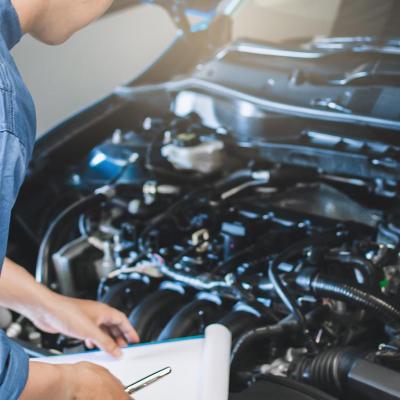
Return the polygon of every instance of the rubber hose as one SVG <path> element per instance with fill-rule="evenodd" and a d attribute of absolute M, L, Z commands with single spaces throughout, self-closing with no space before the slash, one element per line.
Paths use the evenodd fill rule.
<path fill-rule="evenodd" d="M 225 326 L 229 329 L 232 335 L 232 342 L 235 343 L 238 338 L 245 332 L 249 330 L 249 328 L 256 328 L 262 323 L 262 319 L 256 315 L 252 313 L 244 311 L 232 311 L 221 319 L 218 323 Z"/>
<path fill-rule="evenodd" d="M 369 261 L 361 257 L 355 256 L 349 256 L 348 259 L 349 262 L 354 264 L 356 267 L 364 277 L 365 281 L 369 286 L 373 288 L 377 288 L 378 286 L 376 276 L 376 271 L 373 264 Z"/>
<path fill-rule="evenodd" d="M 349 284 L 338 282 L 332 279 L 317 275 L 311 282 L 311 289 L 317 296 L 326 297 L 344 301 L 348 303 L 365 309 L 370 311 L 385 322 L 393 325 L 396 329 L 400 329 L 400 310 L 395 306 L 389 303 L 388 301 Z"/>
<path fill-rule="evenodd" d="M 228 188 L 232 187 L 232 185 L 236 185 L 238 182 L 242 182 L 247 180 L 251 180 L 252 170 L 250 169 L 243 169 L 241 170 L 235 171 L 235 172 L 220 180 L 213 184 L 213 187 L 215 191 L 220 192 L 225 190 Z"/>
<path fill-rule="evenodd" d="M 288 373 L 290 378 L 310 384 L 320 389 L 328 392 L 337 395 L 342 393 L 347 382 L 347 377 L 350 370 L 355 361 L 361 356 L 361 350 L 349 347 L 343 348 L 335 348 L 327 350 L 313 358 L 303 357 L 293 362 L 290 366 Z"/>
<path fill-rule="evenodd" d="M 186 305 L 176 313 L 176 314 L 167 324 L 159 335 L 158 340 L 163 340 L 195 335 L 202 333 L 202 329 L 209 324 L 217 321 L 219 316 L 218 305 L 212 301 L 206 300 L 195 300 Z"/>
<path fill-rule="evenodd" d="M 239 354 L 247 347 L 256 341 L 261 340 L 265 341 L 269 340 L 274 337 L 290 332 L 301 331 L 301 326 L 297 320 L 291 320 L 290 322 L 274 324 L 256 328 L 251 330 L 240 336 L 234 345 L 231 354 L 231 365 L 234 365 L 237 359 Z"/>
<path fill-rule="evenodd" d="M 72 204 L 60 213 L 50 224 L 43 238 L 39 249 L 36 267 L 36 280 L 46 286 L 49 286 L 49 272 L 50 268 L 49 263 L 52 241 L 54 236 L 63 226 L 63 222 L 68 219 L 71 219 L 74 215 L 78 215 L 83 212 L 86 208 L 104 198 L 104 193 L 95 193 L 79 200 Z"/>
<path fill-rule="evenodd" d="M 359 284 L 363 285 L 367 285 L 375 289 L 378 287 L 378 281 L 376 278 L 376 270 L 374 266 L 370 261 L 358 256 L 350 254 L 340 254 L 332 257 L 333 260 L 336 260 L 343 264 L 348 264 L 353 265 L 353 269 L 359 273 L 361 280 L 357 279 Z"/>
<path fill-rule="evenodd" d="M 303 332 L 307 348 L 312 352 L 316 352 L 316 346 L 308 330 L 305 317 L 292 294 L 280 277 L 280 273 L 279 266 L 284 262 L 296 255 L 306 247 L 310 245 L 310 240 L 307 239 L 296 244 L 283 251 L 272 263 L 268 271 L 268 276 L 273 286 L 275 291 L 285 305 L 298 322 Z"/>
<path fill-rule="evenodd" d="M 330 243 L 334 243 L 343 240 L 335 235 L 329 234 L 324 234 L 316 238 L 308 238 L 297 243 L 291 246 L 278 255 L 271 265 L 268 271 L 268 276 L 276 292 L 282 301 L 299 323 L 302 329 L 304 337 L 306 342 L 306 346 L 311 352 L 316 353 L 317 351 L 317 347 L 308 330 L 305 317 L 288 287 L 285 285 L 280 276 L 279 266 L 291 258 L 297 255 L 306 248 L 313 245 L 323 243 L 325 244 Z"/>

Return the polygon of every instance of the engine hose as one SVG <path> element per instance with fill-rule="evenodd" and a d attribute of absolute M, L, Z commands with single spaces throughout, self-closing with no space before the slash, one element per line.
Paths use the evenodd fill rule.
<path fill-rule="evenodd" d="M 314 358 L 302 357 L 293 361 L 289 367 L 288 372 L 288 377 L 298 381 L 303 382 L 335 395 L 342 399 L 348 399 L 353 398 L 367 400 L 400 400 L 400 385 L 399 381 L 400 375 L 397 371 L 385 367 L 372 362 L 368 361 L 369 355 L 367 351 L 361 351 L 359 348 L 347 347 L 345 348 L 335 348 L 325 351 Z M 375 353 L 374 350 L 371 355 Z"/>
<path fill-rule="evenodd" d="M 262 322 L 261 318 L 254 314 L 246 311 L 236 310 L 231 312 L 222 318 L 218 323 L 228 328 L 232 335 L 232 342 L 235 343 L 237 339 L 251 328 L 255 328 L 260 326 Z"/>
<path fill-rule="evenodd" d="M 374 351 L 370 354 L 366 351 L 351 347 L 330 349 L 318 355 L 312 359 L 306 357 L 302 357 L 292 362 L 288 370 L 288 377 L 314 386 L 322 390 L 337 395 L 340 399 L 346 399 L 353 398 L 367 400 L 374 400 L 378 399 L 387 400 L 400 400 L 400 384 L 399 382 L 400 374 L 396 371 L 375 363 L 368 360 Z"/>
<path fill-rule="evenodd" d="M 306 357 L 302 357 L 291 363 L 288 372 L 289 377 L 298 381 L 309 384 L 334 395 L 340 395 L 343 391 L 347 381 L 347 377 L 350 370 L 355 361 L 361 356 L 361 352 L 355 348 L 349 347 L 343 348 L 335 348 L 327 350 L 313 358 Z"/>
<path fill-rule="evenodd" d="M 368 310 L 374 314 L 384 322 L 392 326 L 397 330 L 400 330 L 400 309 L 386 300 L 374 294 L 369 293 L 362 289 L 349 284 L 338 281 L 318 274 L 317 276 L 312 277 L 302 274 L 298 276 L 296 281 L 301 287 L 311 291 L 317 296 L 330 298 L 343 301 L 358 307 Z"/>
<path fill-rule="evenodd" d="M 378 288 L 378 281 L 376 278 L 376 271 L 373 264 L 369 261 L 361 257 L 349 255 L 346 259 L 348 262 L 354 264 L 356 271 L 357 269 L 364 278 L 365 284 L 369 285 L 372 288 Z"/>
<path fill-rule="evenodd" d="M 239 337 L 234 344 L 231 354 L 231 366 L 234 370 L 235 365 L 238 361 L 239 355 L 243 354 L 247 347 L 257 341 L 261 341 L 266 342 L 274 338 L 280 337 L 284 337 L 290 334 L 303 333 L 302 327 L 299 322 L 290 315 L 277 323 L 255 328 L 248 331 Z M 316 308 L 305 315 L 306 324 L 314 324 L 319 320 L 324 317 L 327 308 L 323 306 Z"/>
<path fill-rule="evenodd" d="M 230 188 L 234 185 L 241 183 L 248 180 L 251 180 L 252 170 L 250 169 L 240 169 L 242 170 L 238 170 L 231 174 L 218 181 L 213 184 L 213 188 L 218 192 L 221 192 Z"/>
<path fill-rule="evenodd" d="M 216 191 L 220 192 L 228 189 L 235 185 L 242 184 L 247 181 L 262 181 L 266 184 L 272 185 L 285 183 L 286 184 L 294 183 L 300 181 L 305 182 L 315 180 L 318 175 L 316 171 L 311 169 L 303 168 L 280 167 L 275 169 L 265 170 L 259 170 L 245 169 L 239 170 L 212 185 Z"/>
<path fill-rule="evenodd" d="M 182 306 L 184 298 L 184 294 L 171 289 L 164 289 L 152 293 L 146 297 L 132 310 L 129 316 L 129 320 L 136 330 L 142 342 L 146 342 L 156 340 L 162 330 L 178 309 Z"/>
<path fill-rule="evenodd" d="M 256 341 L 260 340 L 267 341 L 280 335 L 296 331 L 300 332 L 302 328 L 298 321 L 291 319 L 289 320 L 285 320 L 279 323 L 273 325 L 269 325 L 253 329 L 240 336 L 234 345 L 231 354 L 231 365 L 233 366 L 237 360 L 239 355 L 250 345 Z"/>
<path fill-rule="evenodd" d="M 335 234 L 327 233 L 315 238 L 308 238 L 297 243 L 286 249 L 276 257 L 270 266 L 268 272 L 268 276 L 276 292 L 284 304 L 299 323 L 302 328 L 303 334 L 306 341 L 306 348 L 313 353 L 317 353 L 317 348 L 314 340 L 312 339 L 307 326 L 305 317 L 289 289 L 284 283 L 280 276 L 279 266 L 283 263 L 302 252 L 307 247 L 318 244 L 336 243 L 342 241 L 343 239 Z"/>
<path fill-rule="evenodd" d="M 296 244 L 290 247 L 280 254 L 272 263 L 268 271 L 268 275 L 270 280 L 273 285 L 275 291 L 288 309 L 299 323 L 305 337 L 308 350 L 312 352 L 316 352 L 316 346 L 309 333 L 304 315 L 297 304 L 295 299 L 280 277 L 280 273 L 279 266 L 284 262 L 297 254 L 310 244 L 309 239 Z"/>
<path fill-rule="evenodd" d="M 115 193 L 114 188 L 110 186 L 106 186 L 97 190 L 92 194 L 73 203 L 59 214 L 50 224 L 43 238 L 39 249 L 36 267 L 36 280 L 46 286 L 50 284 L 49 280 L 50 266 L 50 257 L 52 242 L 54 237 L 63 227 L 65 221 L 70 220 L 75 216 L 78 216 L 89 207 L 107 198 L 112 197 Z"/>
<path fill-rule="evenodd" d="M 164 328 L 160 334 L 157 340 L 163 340 L 196 335 L 201 334 L 205 327 L 209 324 L 216 322 L 220 315 L 219 305 L 209 300 L 197 299 L 186 305 L 177 312 Z"/>
<path fill-rule="evenodd" d="M 378 288 L 378 279 L 376 279 L 376 270 L 373 264 L 368 260 L 362 257 L 349 253 L 339 254 L 329 257 L 329 259 L 336 260 L 341 263 L 346 264 L 352 265 L 354 270 L 358 272 L 357 280 L 360 285 L 365 285 L 371 288 L 376 289 Z"/>

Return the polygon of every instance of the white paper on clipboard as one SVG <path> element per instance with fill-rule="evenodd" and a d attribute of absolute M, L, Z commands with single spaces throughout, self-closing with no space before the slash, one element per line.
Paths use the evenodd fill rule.
<path fill-rule="evenodd" d="M 83 361 L 91 362 L 105 367 L 126 386 L 141 378 L 165 367 L 172 367 L 172 373 L 166 377 L 135 394 L 135 400 L 227 400 L 229 395 L 229 376 L 231 335 L 227 328 L 221 325 L 215 324 L 206 328 L 205 337 L 168 341 L 159 343 L 138 345 L 132 346 L 123 350 L 123 355 L 122 359 L 114 360 L 103 352 L 91 352 L 72 355 L 58 356 L 35 359 L 37 361 L 55 364 L 71 364 Z"/>

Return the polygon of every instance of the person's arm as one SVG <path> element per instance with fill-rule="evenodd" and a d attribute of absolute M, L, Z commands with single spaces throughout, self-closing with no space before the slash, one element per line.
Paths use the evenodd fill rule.
<path fill-rule="evenodd" d="M 85 362 L 71 365 L 53 365 L 31 361 L 30 364 L 28 382 L 19 400 L 127 400 L 132 399 L 124 390 L 122 384 L 105 369 L 96 365 Z"/>
<path fill-rule="evenodd" d="M 27 271 L 10 260 L 6 259 L 1 273 L 0 286 L 0 305 L 13 310 L 27 317 L 39 328 L 50 333 L 62 333 L 85 341 L 89 348 L 96 346 L 115 356 L 120 356 L 119 348 L 129 343 L 139 341 L 138 336 L 125 315 L 121 312 L 106 305 L 93 301 L 74 299 L 57 294 L 36 282 Z"/>
<path fill-rule="evenodd" d="M 45 43 L 54 45 L 63 43 L 65 41 L 76 32 L 104 14 L 114 1 L 112 0 L 13 0 L 12 1 L 20 20 L 21 27 L 24 33 L 29 33 L 39 40 Z"/>
<path fill-rule="evenodd" d="M 84 340 L 89 347 L 97 346 L 115 356 L 120 354 L 119 347 L 138 340 L 137 335 L 124 314 L 106 305 L 92 301 L 73 299 L 57 294 L 37 283 L 27 271 L 10 260 L 6 258 L 1 272 L 0 287 L 0 305 L 11 309 L 31 319 L 34 324 L 43 330 L 52 333 L 60 332 Z M 122 384 L 105 369 L 89 363 L 82 363 L 71 365 L 51 365 L 40 363 L 30 362 L 28 376 L 20 400 L 104 400 L 109 399 L 128 400 L 129 396 L 124 391 Z M 13 380 L 21 376 L 24 369 L 26 376 L 27 362 L 25 354 L 3 334 L 0 338 L 0 352 L 9 349 L 10 354 L 8 363 L 7 372 L 10 376 L 4 378 Z M 0 398 L 14 398 L 15 393 L 6 393 L 4 397 L 0 387 Z M 6 390 L 21 390 L 20 386 L 7 385 Z M 5 369 L 0 362 L 0 372 Z M 0 361 L 3 357 L 7 354 L 1 354 Z"/>

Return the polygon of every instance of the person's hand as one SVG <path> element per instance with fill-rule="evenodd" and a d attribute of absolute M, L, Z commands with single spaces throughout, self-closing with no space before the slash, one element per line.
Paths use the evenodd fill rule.
<path fill-rule="evenodd" d="M 37 362 L 30 362 L 28 382 L 20 398 L 22 400 L 127 400 L 132 398 L 124 391 L 122 383 L 117 379 L 107 370 L 94 364 L 83 362 L 70 365 L 53 365 Z"/>
<path fill-rule="evenodd" d="M 48 301 L 45 309 L 40 312 L 35 312 L 31 313 L 30 318 L 37 327 L 42 330 L 49 333 L 59 333 L 85 341 L 87 347 L 92 348 L 97 347 L 116 357 L 121 355 L 120 347 L 124 347 L 129 343 L 139 342 L 139 338 L 136 332 L 125 315 L 121 312 L 104 304 L 94 301 L 74 299 L 59 295 L 53 293 L 51 301 Z"/>
<path fill-rule="evenodd" d="M 34 279 L 27 271 L 10 260 L 6 258 L 0 281 L 0 304 L 28 318 L 39 328 L 50 333 L 60 333 L 84 340 L 90 348 L 96 346 L 115 356 L 120 355 L 119 347 L 124 346 L 128 343 L 139 341 L 138 336 L 126 317 L 123 313 L 106 305 L 92 301 L 73 299 L 55 293 L 38 283 Z"/>
<path fill-rule="evenodd" d="M 76 400 L 127 400 L 131 398 L 124 390 L 124 388 L 119 380 L 114 377 L 107 369 L 101 367 L 90 363 L 83 362 L 69 366 L 64 366 L 64 374 L 67 385 L 71 383 L 70 394 L 70 398 Z"/>

